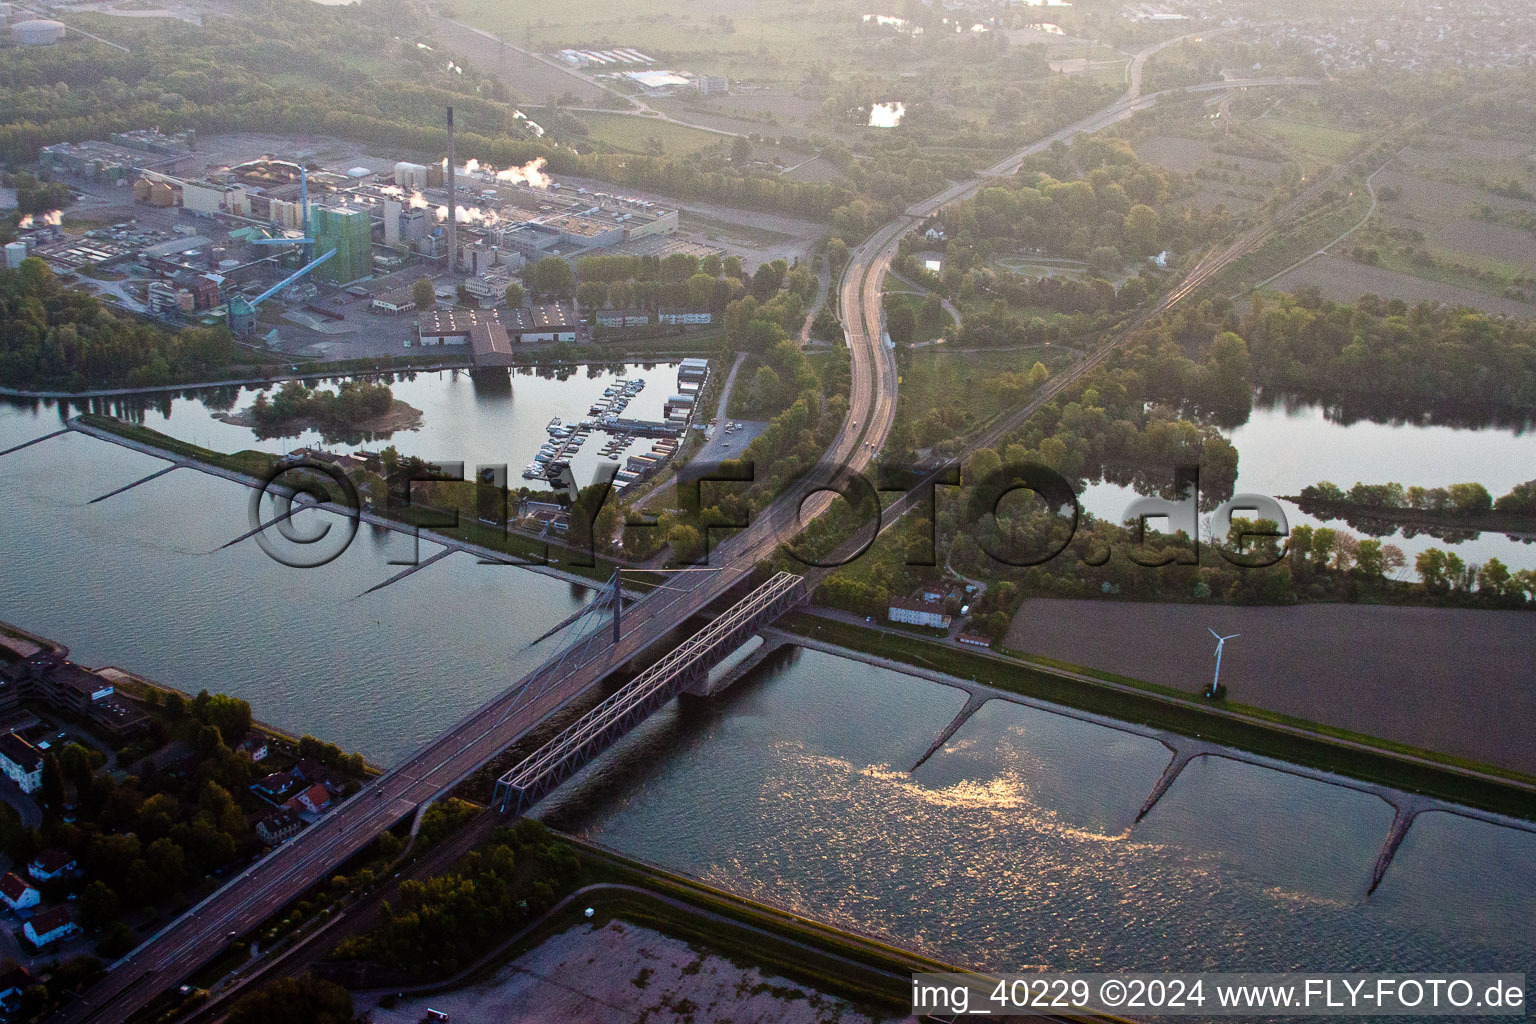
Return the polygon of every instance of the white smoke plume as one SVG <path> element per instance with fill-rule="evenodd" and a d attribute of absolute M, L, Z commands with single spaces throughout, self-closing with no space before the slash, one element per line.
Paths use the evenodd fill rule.
<path fill-rule="evenodd" d="M 535 188 L 544 189 L 550 186 L 552 179 L 542 171 L 547 161 L 544 157 L 539 157 L 520 167 L 511 167 L 497 173 L 496 180 L 511 183 L 524 183 Z"/>

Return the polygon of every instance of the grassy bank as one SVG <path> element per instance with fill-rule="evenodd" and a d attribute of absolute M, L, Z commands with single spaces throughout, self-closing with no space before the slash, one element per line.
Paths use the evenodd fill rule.
<path fill-rule="evenodd" d="M 1064 706 L 1199 738 L 1259 755 L 1515 817 L 1536 820 L 1536 779 L 1481 764 L 1236 703 L 1215 704 L 1175 689 L 1038 658 L 1032 664 L 1021 659 L 961 649 L 925 639 L 863 629 L 850 624 L 802 615 L 781 620 L 780 626 L 792 632 Z M 1055 674 L 1050 667 L 1080 673 L 1102 680 L 1105 685 Z"/>

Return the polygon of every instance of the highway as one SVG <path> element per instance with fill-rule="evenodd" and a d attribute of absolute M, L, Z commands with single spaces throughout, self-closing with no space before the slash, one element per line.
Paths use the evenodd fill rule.
<path fill-rule="evenodd" d="M 477 709 L 313 825 L 260 859 L 118 962 L 91 989 L 56 1016 L 69 1024 L 116 1024 L 140 1010 L 162 992 L 171 989 L 245 933 L 329 875 L 335 867 L 418 807 L 456 785 L 547 718 L 584 694 L 614 670 L 663 641 L 674 628 L 715 601 L 831 504 L 833 497 L 809 481 L 828 479 L 841 468 L 862 473 L 883 445 L 896 419 L 897 374 L 894 352 L 883 343 L 881 297 L 884 274 L 912 220 L 973 193 L 993 177 L 1010 173 L 1028 156 L 1081 133 L 1096 131 L 1131 114 L 1135 105 L 1153 98 L 1140 96 L 1140 65 L 1158 46 L 1133 57 L 1128 92 L 1108 108 L 1015 153 L 973 179 L 952 186 L 881 227 L 852 254 L 839 288 L 852 369 L 848 412 L 838 434 L 813 473 L 787 490 L 748 528 L 719 545 L 711 559 L 716 571 L 683 573 L 626 610 L 618 642 L 603 629 L 556 673 L 541 667 Z M 1112 346 L 1047 385 L 1045 392 L 1007 422 L 1017 421 L 1104 359 Z M 1208 259 L 1176 290 L 1163 298 L 1152 312 L 1160 312 L 1195 289 L 1220 267 Z M 1212 84 L 1237 89 L 1242 82 Z"/>

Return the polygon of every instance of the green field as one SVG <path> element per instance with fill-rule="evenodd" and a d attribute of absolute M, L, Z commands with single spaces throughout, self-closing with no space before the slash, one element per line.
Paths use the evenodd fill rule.
<path fill-rule="evenodd" d="M 1334 163 L 1351 153 L 1362 141 L 1358 133 L 1319 125 L 1271 117 L 1253 121 L 1253 127 L 1287 148 L 1318 163 Z"/>
<path fill-rule="evenodd" d="M 454 7 L 455 18 L 490 31 L 527 50 L 546 51 L 572 46 L 605 48 L 600 45 L 633 47 L 659 59 L 662 53 L 678 63 L 685 54 L 714 58 L 702 66 L 690 66 L 686 69 L 724 72 L 718 61 L 741 68 L 730 73 L 772 78 L 773 68 L 755 57 L 761 50 L 789 59 L 829 58 L 839 50 L 833 34 L 851 29 L 858 14 L 830 12 L 825 6 L 804 2 L 775 5 L 735 2 L 688 8 L 655 0 L 597 0 L 575 5 L 555 0 L 527 0 L 514 5 L 494 0 L 469 0 Z"/>
<path fill-rule="evenodd" d="M 729 142 L 730 137 L 663 121 L 621 114 L 583 113 L 577 116 L 588 126 L 590 141 L 603 143 L 614 149 L 637 153 L 646 153 L 648 140 L 659 141 L 666 156 L 689 155 Z"/>
<path fill-rule="evenodd" d="M 984 423 L 1002 411 L 1008 396 L 998 382 L 1002 374 L 1026 374 L 1036 361 L 1042 362 L 1050 369 L 1056 369 L 1068 357 L 1063 350 L 1044 347 L 1031 347 L 1022 349 L 993 352 L 954 352 L 942 348 L 911 352 L 902 368 L 897 410 L 897 421 L 914 425 L 937 409 L 960 409 L 970 414 L 973 423 Z"/>

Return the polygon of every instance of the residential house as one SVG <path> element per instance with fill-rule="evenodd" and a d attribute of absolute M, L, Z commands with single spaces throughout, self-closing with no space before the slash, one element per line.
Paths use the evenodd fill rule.
<path fill-rule="evenodd" d="M 254 784 L 252 788 L 260 795 L 273 799 L 281 798 L 300 781 L 292 772 L 282 771 L 269 774 Z"/>
<path fill-rule="evenodd" d="M 253 729 L 238 745 L 237 750 L 248 754 L 254 762 L 259 762 L 266 758 L 269 752 L 266 735 Z"/>
<path fill-rule="evenodd" d="M 892 599 L 888 608 L 889 621 L 941 629 L 949 627 L 953 618 L 945 611 L 944 600 L 930 600 L 928 593 L 911 598 L 896 597 Z"/>
<path fill-rule="evenodd" d="M 39 852 L 27 865 L 27 872 L 36 882 L 47 882 L 70 876 L 78 871 L 78 863 L 75 856 L 62 849 L 55 847 L 49 847 Z"/>
<path fill-rule="evenodd" d="M 0 736 L 0 769 L 25 793 L 34 793 L 40 788 L 43 759 L 42 753 L 14 732 Z"/>
<path fill-rule="evenodd" d="M 30 971 L 25 967 L 12 961 L 8 961 L 9 965 L 0 975 L 0 1007 L 13 1011 L 23 991 L 33 983 Z"/>
<path fill-rule="evenodd" d="M 16 911 L 35 906 L 40 902 L 41 896 L 39 891 L 13 872 L 7 872 L 0 880 L 0 898 L 11 910 Z"/>
<path fill-rule="evenodd" d="M 301 831 L 305 824 L 293 811 L 281 809 L 258 822 L 255 829 L 259 838 L 266 846 L 276 846 Z"/>
<path fill-rule="evenodd" d="M 80 927 L 74 920 L 69 906 L 58 906 L 38 914 L 27 921 L 23 928 L 24 936 L 35 946 L 41 948 L 62 940 L 80 932 Z"/>
<path fill-rule="evenodd" d="M 329 807 L 331 800 L 330 794 L 324 785 L 318 783 L 314 783 L 284 803 L 283 807 L 296 813 L 301 813 L 305 811 L 316 814 L 321 814 Z"/>

